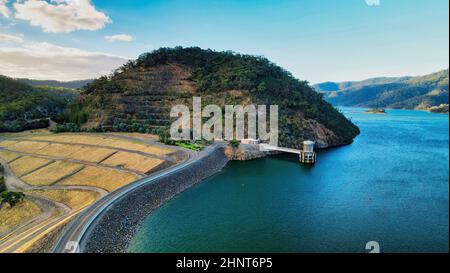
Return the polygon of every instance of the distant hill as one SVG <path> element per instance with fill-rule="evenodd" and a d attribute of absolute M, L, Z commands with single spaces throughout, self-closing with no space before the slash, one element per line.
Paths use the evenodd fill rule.
<path fill-rule="evenodd" d="M 411 77 L 380 77 L 376 78 L 373 78 L 361 81 L 335 82 L 326 82 L 318 84 L 313 86 L 316 91 L 324 93 L 327 92 L 334 92 L 352 88 L 360 88 L 364 86 L 394 83 L 403 81 L 413 78 Z"/>
<path fill-rule="evenodd" d="M 60 118 L 70 100 L 74 99 L 77 95 L 71 90 L 67 90 L 59 88 L 55 88 L 33 87 L 13 79 L 0 75 L 0 132 L 15 132 L 30 129 L 42 128 L 48 126 L 47 118 L 52 118 L 56 119 Z"/>
<path fill-rule="evenodd" d="M 119 69 L 111 77 L 102 77 L 89 84 L 82 93 L 77 103 L 70 107 L 71 111 L 67 121 L 79 123 L 83 128 L 97 128 L 115 131 L 157 132 L 168 129 L 172 120 L 169 115 L 171 107 L 178 104 L 192 105 L 192 96 L 201 96 L 203 105 L 215 104 L 222 107 L 227 104 L 258 104 L 279 106 L 279 139 L 281 145 L 292 147 L 301 147 L 302 141 L 308 139 L 315 140 L 318 147 L 328 147 L 351 143 L 354 137 L 359 134 L 359 129 L 327 102 L 304 81 L 297 80 L 287 71 L 264 58 L 227 52 L 219 52 L 197 48 L 162 48 L 153 52 L 141 55 L 137 60 L 131 61 Z"/>
<path fill-rule="evenodd" d="M 423 76 L 415 77 L 387 78 L 376 78 L 358 82 L 350 82 L 338 83 L 328 82 L 315 85 L 316 91 L 323 93 L 326 100 L 334 105 L 339 106 L 372 107 L 412 109 L 426 109 L 443 104 L 449 104 L 449 87 L 448 83 L 449 73 L 448 69 L 439 72 Z"/>
<path fill-rule="evenodd" d="M 31 79 L 19 78 L 18 81 L 32 86 L 38 86 L 59 87 L 71 89 L 80 89 L 86 85 L 87 84 L 93 81 L 92 79 L 73 81 L 65 81 L 45 80 L 35 80 Z"/>

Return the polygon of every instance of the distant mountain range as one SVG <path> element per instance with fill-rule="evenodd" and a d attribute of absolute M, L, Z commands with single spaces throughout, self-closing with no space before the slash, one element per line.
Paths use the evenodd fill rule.
<path fill-rule="evenodd" d="M 83 80 L 71 81 L 66 81 L 46 80 L 36 80 L 30 79 L 20 78 L 16 80 L 18 81 L 32 86 L 37 86 L 37 87 L 41 86 L 56 87 L 60 87 L 72 89 L 79 89 L 83 87 L 87 84 L 93 81 L 92 79 Z"/>
<path fill-rule="evenodd" d="M 447 69 L 439 72 L 423 76 L 390 78 L 386 77 L 380 78 L 375 78 L 357 82 L 343 82 L 339 83 L 331 82 L 327 82 L 319 84 L 313 86 L 317 92 L 323 93 L 326 100 L 336 106 L 347 106 L 376 108 L 413 109 L 435 109 L 440 106 L 447 105 L 448 110 L 449 98 L 449 70 Z"/>

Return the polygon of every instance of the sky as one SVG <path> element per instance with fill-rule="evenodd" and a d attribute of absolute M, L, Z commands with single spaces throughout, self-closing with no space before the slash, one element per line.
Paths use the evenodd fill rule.
<path fill-rule="evenodd" d="M 311 82 L 362 80 L 368 78 L 384 76 L 411 76 L 422 75 L 449 68 L 449 0 L 207 0 L 137 0 L 121 1 L 99 0 L 0 0 L 0 74 L 15 77 L 39 79 L 70 80 L 93 78 L 107 74 L 128 60 L 161 47 L 196 46 L 222 51 L 229 50 L 245 54 L 262 55 L 291 72 L 295 77 Z"/>

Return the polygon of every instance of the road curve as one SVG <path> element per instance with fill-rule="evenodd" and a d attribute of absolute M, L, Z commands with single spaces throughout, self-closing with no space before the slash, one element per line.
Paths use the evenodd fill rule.
<path fill-rule="evenodd" d="M 54 247 L 53 252 L 58 253 L 76 253 L 83 252 L 85 244 L 84 240 L 87 233 L 97 218 L 113 204 L 128 193 L 142 186 L 153 182 L 162 177 L 180 170 L 196 162 L 221 146 L 221 143 L 216 143 L 207 147 L 202 151 L 198 153 L 189 151 L 189 157 L 186 161 L 163 170 L 159 171 L 125 186 L 115 191 L 100 199 L 82 212 L 70 223 L 67 229 Z"/>

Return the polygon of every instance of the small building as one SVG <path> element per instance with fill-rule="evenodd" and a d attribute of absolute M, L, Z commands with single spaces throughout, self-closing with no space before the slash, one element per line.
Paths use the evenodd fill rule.
<path fill-rule="evenodd" d="M 260 140 L 249 138 L 247 139 L 243 139 L 241 140 L 241 144 L 251 144 L 253 145 L 260 144 Z"/>
<path fill-rule="evenodd" d="M 304 141 L 303 144 L 303 149 L 300 153 L 300 154 L 299 158 L 301 163 L 310 164 L 314 164 L 316 161 L 316 153 L 314 152 L 314 148 L 315 142 L 311 141 Z"/>

